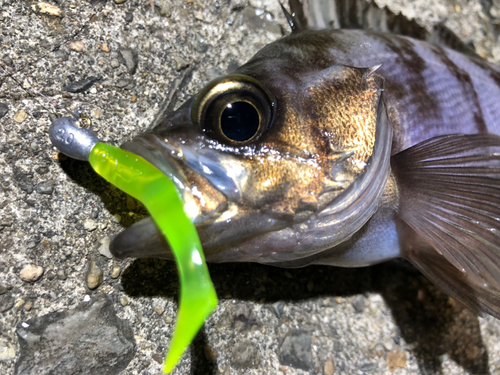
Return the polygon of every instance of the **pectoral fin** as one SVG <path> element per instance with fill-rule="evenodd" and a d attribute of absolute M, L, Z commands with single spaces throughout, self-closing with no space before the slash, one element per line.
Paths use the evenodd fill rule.
<path fill-rule="evenodd" d="M 410 227 L 417 236 L 434 248 L 419 245 L 405 231 L 401 232 L 403 254 L 431 280 L 453 297 L 461 301 L 475 311 L 484 311 L 500 319 L 500 137 L 493 135 L 452 135 L 437 137 L 421 143 L 392 157 L 391 164 L 398 183 L 400 194 L 399 219 Z"/>

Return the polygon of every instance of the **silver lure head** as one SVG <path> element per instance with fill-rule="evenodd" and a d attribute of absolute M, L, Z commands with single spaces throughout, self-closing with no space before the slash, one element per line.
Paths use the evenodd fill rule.
<path fill-rule="evenodd" d="M 90 127 L 81 127 L 81 120 L 73 117 L 62 117 L 54 120 L 49 129 L 49 137 L 52 143 L 59 151 L 68 156 L 80 160 L 87 161 L 91 151 L 95 145 L 99 141 L 96 135 Z"/>

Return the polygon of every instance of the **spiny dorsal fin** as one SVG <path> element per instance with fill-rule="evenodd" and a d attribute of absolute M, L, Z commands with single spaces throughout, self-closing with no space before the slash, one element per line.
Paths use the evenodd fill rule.
<path fill-rule="evenodd" d="M 449 48 L 468 55 L 477 56 L 474 50 L 466 44 L 453 32 L 441 23 L 434 26 L 433 30 L 429 31 L 420 25 L 414 20 L 410 20 L 400 13 L 396 14 L 386 7 L 381 8 L 372 0 L 303 0 L 301 4 L 299 0 L 289 0 L 292 15 L 291 17 L 295 26 L 294 32 L 306 29 L 320 30 L 325 29 L 362 29 L 407 36 Z"/>
<path fill-rule="evenodd" d="M 293 33 L 299 32 L 299 31 L 308 29 L 307 20 L 304 14 L 303 10 L 303 6 L 299 0 L 289 0 L 290 12 L 286 10 L 281 1 L 280 2 L 281 8 L 291 28 Z"/>
<path fill-rule="evenodd" d="M 291 12 L 299 19 L 304 20 L 301 22 L 304 28 L 317 30 L 326 29 L 367 29 L 380 32 L 388 32 L 396 34 L 410 36 L 419 39 L 424 39 L 428 34 L 424 27 L 419 26 L 414 20 L 409 20 L 404 16 L 400 14 L 396 15 L 386 7 L 380 9 L 374 1 L 358 0 L 303 0 L 301 5 L 300 0 L 289 0 Z"/>
<path fill-rule="evenodd" d="M 432 138 L 391 157 L 391 165 L 399 186 L 400 194 L 399 218 L 411 228 L 417 235 L 434 248 L 434 253 L 412 244 L 416 241 L 407 240 L 407 246 L 403 248 L 404 255 L 426 275 L 449 294 L 470 306 L 475 297 L 482 299 L 477 306 L 500 319 L 500 307 L 495 301 L 499 301 L 500 291 L 500 136 L 485 134 L 474 135 L 451 135 Z"/>
<path fill-rule="evenodd" d="M 434 26 L 432 31 L 426 41 L 430 42 L 437 45 L 446 47 L 470 56 L 478 57 L 473 47 L 471 47 L 462 41 L 456 34 L 443 24 L 439 23 Z"/>

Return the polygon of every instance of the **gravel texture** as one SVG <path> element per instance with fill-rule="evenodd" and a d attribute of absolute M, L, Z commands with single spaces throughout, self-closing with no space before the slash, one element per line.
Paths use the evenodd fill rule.
<path fill-rule="evenodd" d="M 213 78 L 237 67 L 263 46 L 289 32 L 276 0 L 238 0 L 211 2 L 192 0 L 116 0 L 50 1 L 41 6 L 35 1 L 0 0 L 0 337 L 0 374 L 39 373 L 38 356 L 29 356 L 18 338 L 31 324 L 86 311 L 85 305 L 95 313 L 92 321 L 121 324 L 133 331 L 136 352 L 127 351 L 118 367 L 114 361 L 98 361 L 99 373 L 111 373 L 124 367 L 121 374 L 158 374 L 175 324 L 178 282 L 174 264 L 155 260 L 113 260 L 106 257 L 106 238 L 147 215 L 143 207 L 99 178 L 85 162 L 68 159 L 52 150 L 47 132 L 53 114 L 66 115 L 76 110 L 90 117 L 99 137 L 107 143 L 120 144 L 149 127 L 162 101 L 171 97 L 177 105 Z M 221 302 L 173 374 L 387 374 L 492 374 L 500 372 L 500 322 L 490 317 L 479 319 L 442 293 L 404 262 L 394 262 L 364 269 L 342 269 L 318 266 L 290 271 L 246 263 L 209 266 Z M 469 1 L 377 0 L 429 27 L 442 21 L 485 57 L 499 63 L 500 0 Z M 72 365 L 71 355 L 60 364 L 67 374 L 85 364 L 83 358 Z M 61 341 L 39 349 L 42 356 L 61 349 Z M 81 322 L 84 328 L 72 331 L 75 343 L 87 333 L 88 326 Z M 104 358 L 107 354 L 96 344 L 94 358 Z M 103 303 L 107 306 L 101 316 L 93 306 Z M 91 268 L 95 271 L 92 288 L 87 286 Z M 96 340 L 107 340 L 104 334 Z"/>

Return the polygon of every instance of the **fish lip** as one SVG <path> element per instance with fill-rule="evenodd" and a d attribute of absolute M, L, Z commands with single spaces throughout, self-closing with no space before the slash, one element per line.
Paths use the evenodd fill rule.
<path fill-rule="evenodd" d="M 240 203 L 242 198 L 241 189 L 235 178 L 234 173 L 241 177 L 243 168 L 237 168 L 233 164 L 229 172 L 223 161 L 211 148 L 198 147 L 186 144 L 181 144 L 175 145 L 169 142 L 167 138 L 162 137 L 155 133 L 148 132 L 130 142 L 125 143 L 121 147 L 138 155 L 144 158 L 155 166 L 164 174 L 172 180 L 180 191 L 184 193 L 189 190 L 190 185 L 183 171 L 184 166 L 198 175 L 202 176 L 208 182 L 229 201 Z M 240 173 L 235 173 L 236 169 Z"/>
<path fill-rule="evenodd" d="M 124 149 L 142 157 L 156 167 L 167 177 L 172 181 L 178 190 L 182 198 L 184 206 L 184 210 L 196 226 L 197 224 L 207 223 L 223 211 L 230 199 L 224 190 L 222 190 L 204 173 L 203 168 L 199 169 L 196 161 L 203 158 L 188 146 L 171 143 L 165 138 L 153 132 L 149 131 L 136 138 L 132 141 L 124 143 L 121 147 Z M 211 209 L 206 211 L 203 201 L 203 196 L 200 196 L 199 186 L 189 178 L 190 173 L 194 173 L 203 179 L 221 194 L 219 199 L 211 201 L 218 204 Z"/>
<path fill-rule="evenodd" d="M 157 168 L 166 176 L 171 179 L 183 196 L 189 185 L 188 181 L 186 177 L 174 157 L 169 157 L 162 153 L 160 148 L 155 148 L 155 144 L 159 141 L 156 135 L 150 132 L 148 132 L 137 138 L 132 141 L 124 143 L 121 148 L 142 157 Z M 176 152 L 175 148 L 171 148 L 170 152 Z M 162 145 L 164 149 L 166 145 Z"/>
<path fill-rule="evenodd" d="M 180 147 L 183 153 L 185 165 L 196 173 L 202 176 L 223 195 L 225 196 L 226 200 L 236 203 L 240 203 L 242 198 L 240 186 L 236 182 L 234 176 L 231 176 L 227 169 L 223 165 L 223 160 L 217 157 L 217 154 L 208 149 L 202 149 L 197 152 L 188 147 Z M 236 168 L 233 164 L 233 170 L 242 168 Z"/>

